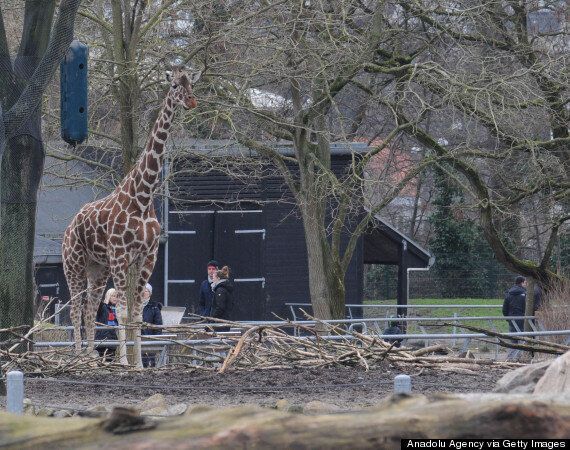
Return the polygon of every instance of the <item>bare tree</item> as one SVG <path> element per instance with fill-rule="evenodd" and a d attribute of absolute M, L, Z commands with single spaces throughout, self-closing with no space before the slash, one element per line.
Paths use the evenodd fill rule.
<path fill-rule="evenodd" d="M 224 122 L 228 136 L 253 150 L 277 167 L 294 197 L 305 229 L 311 298 L 315 314 L 320 318 L 344 317 L 345 291 L 344 278 L 359 238 L 373 219 L 374 214 L 396 196 L 409 181 L 437 157 L 422 158 L 396 185 L 389 185 L 386 178 L 374 181 L 385 183 L 382 200 L 364 211 L 363 181 L 368 164 L 375 154 L 389 151 L 391 143 L 408 125 L 392 121 L 379 124 L 374 120 L 365 120 L 371 104 L 370 92 L 362 93 L 354 87 L 384 83 L 366 73 L 367 67 L 375 61 L 380 43 L 390 40 L 390 30 L 383 27 L 384 10 L 380 7 L 370 10 L 359 1 L 311 2 L 280 1 L 272 3 L 239 2 L 239 8 L 227 1 L 218 5 L 231 20 L 218 21 L 195 40 L 205 48 L 203 55 L 211 81 L 207 100 L 211 109 L 200 118 L 209 117 L 211 123 Z M 336 172 L 331 164 L 332 143 L 349 139 L 367 139 L 366 126 L 373 129 L 380 143 L 368 151 L 355 154 L 353 163 L 344 174 Z M 400 69 L 401 61 L 385 60 L 374 66 L 388 74 Z M 213 17 L 210 9 L 204 4 L 202 9 L 196 7 L 196 16 L 203 17 L 206 24 Z M 292 144 L 294 154 L 288 155 L 278 151 L 280 141 Z"/>
<path fill-rule="evenodd" d="M 570 171 L 568 90 L 566 5 L 560 1 L 486 2 L 471 1 L 447 2 L 414 1 L 393 3 L 396 22 L 410 24 L 418 36 L 416 64 L 413 70 L 407 70 L 408 83 L 421 100 L 425 109 L 431 109 L 451 122 L 462 124 L 465 135 L 458 139 L 445 139 L 447 146 L 419 120 L 417 126 L 405 130 L 438 156 L 449 156 L 454 160 L 446 169 L 461 182 L 472 197 L 474 205 L 479 211 L 483 231 L 497 258 L 511 270 L 534 278 L 547 285 L 558 277 L 550 268 L 551 257 L 558 235 L 570 218 L 568 185 Z M 417 102 L 413 105 L 393 105 L 399 121 L 405 124 L 419 116 Z M 526 237 L 510 241 L 508 230 L 510 225 Z M 526 252 L 519 247 L 534 239 L 533 252 Z M 418 87 L 425 89 L 432 95 L 427 97 Z M 441 135 L 451 135 L 449 128 Z"/>
<path fill-rule="evenodd" d="M 306 231 L 312 302 L 319 317 L 339 317 L 343 315 L 344 274 L 355 243 L 371 216 L 351 222 L 349 245 L 341 250 L 340 237 L 350 217 L 362 212 L 362 174 L 375 153 L 388 149 L 403 133 L 412 138 L 410 145 L 419 145 L 425 155 L 395 187 L 385 180 L 373 211 L 383 208 L 413 176 L 433 163 L 456 178 L 470 196 L 486 238 L 498 259 L 511 270 L 533 277 L 547 284 L 557 277 L 549 265 L 558 234 L 568 221 L 568 86 L 566 34 L 562 2 L 398 1 L 275 2 L 271 3 L 239 2 L 239 11 L 222 1 L 224 13 L 233 17 L 208 34 L 206 58 L 211 82 L 211 121 L 225 121 L 234 138 L 275 163 L 296 199 Z M 382 143 L 367 154 L 356 157 L 351 172 L 342 177 L 335 176 L 330 165 L 331 142 L 345 138 L 380 137 Z M 295 156 L 285 156 L 261 142 L 269 140 L 293 142 Z M 542 205 L 539 221 L 532 219 L 532 240 L 527 219 L 533 203 Z M 534 262 L 524 247 L 533 246 Z M 327 207 L 332 207 L 332 220 L 327 220 Z M 208 18 L 209 9 L 197 14 Z"/>

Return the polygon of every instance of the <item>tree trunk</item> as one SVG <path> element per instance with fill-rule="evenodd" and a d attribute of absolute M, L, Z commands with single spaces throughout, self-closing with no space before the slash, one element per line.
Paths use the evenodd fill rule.
<path fill-rule="evenodd" d="M 134 317 L 134 306 L 137 295 L 137 287 L 141 271 L 140 265 L 134 263 L 128 268 L 127 279 L 127 286 L 125 295 L 127 299 L 127 320 L 126 325 L 128 325 L 126 333 L 126 340 L 136 343 L 135 344 L 126 348 L 127 352 L 127 358 L 130 365 L 139 366 L 142 364 L 140 344 L 136 344 L 141 340 L 136 338 L 141 334 L 140 324 L 143 317 Z"/>
<path fill-rule="evenodd" d="M 29 135 L 23 135 L 12 139 L 7 143 L 0 170 L 0 193 L 1 197 L 0 214 L 0 267 L 12 270 L 0 270 L 0 328 L 33 324 L 33 313 L 35 293 L 33 274 L 33 259 L 35 228 L 36 200 L 44 162 L 44 153 L 43 144 Z M 39 123 L 39 115 L 35 118 Z"/>
<path fill-rule="evenodd" d="M 344 274 L 338 262 L 338 255 L 332 255 L 330 244 L 327 239 L 325 225 L 318 211 L 323 211 L 325 206 L 314 201 L 310 201 L 301 207 L 304 225 L 308 259 L 309 283 L 313 314 L 320 319 L 343 319 L 345 315 L 345 297 Z"/>
<path fill-rule="evenodd" d="M 125 76 L 123 82 L 123 87 L 117 90 L 120 94 L 119 100 L 120 104 L 120 119 L 121 139 L 123 159 L 123 173 L 127 174 L 136 163 L 140 150 L 140 144 L 138 140 L 140 134 L 139 125 L 139 108 L 138 99 L 140 94 L 138 86 L 138 81 L 135 76 Z"/>
<path fill-rule="evenodd" d="M 431 439 L 481 439 L 485 438 L 502 439 L 540 438 L 561 439 L 570 436 L 570 407 L 567 403 L 540 396 L 520 398 L 504 394 L 486 395 L 473 394 L 464 398 L 447 396 L 433 402 L 422 396 L 394 398 L 375 407 L 353 413 L 313 415 L 295 414 L 257 407 L 197 409 L 182 417 L 173 417 L 159 422 L 152 419 L 138 416 L 125 409 L 116 409 L 110 418 L 105 420 L 78 418 L 59 419 L 11 415 L 0 411 L 0 447 L 7 449 L 26 449 L 49 448 L 57 449 L 130 448 L 169 449 L 173 448 L 212 449 L 242 448 L 301 449 L 405 449 L 402 438 Z"/>
<path fill-rule="evenodd" d="M 21 325 L 32 325 L 35 290 L 33 274 L 33 258 L 37 193 L 43 170 L 45 154 L 41 134 L 41 108 L 42 94 L 72 39 L 75 16 L 80 0 L 61 0 L 56 26 L 52 29 L 56 0 L 26 0 L 22 36 L 14 66 L 11 65 L 1 10 L 0 15 L 0 65 L 0 98 L 4 115 L 3 119 L 8 137 L 2 157 L 0 174 L 0 328 Z M 31 81 L 35 87 L 28 95 L 25 90 L 32 74 L 36 75 Z M 37 74 L 33 71 L 41 67 Z"/>

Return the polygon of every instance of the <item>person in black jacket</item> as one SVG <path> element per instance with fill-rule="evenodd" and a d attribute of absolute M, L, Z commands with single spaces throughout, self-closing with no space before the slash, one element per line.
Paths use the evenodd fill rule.
<path fill-rule="evenodd" d="M 142 320 L 145 323 L 153 325 L 163 325 L 162 314 L 161 315 L 162 304 L 151 300 L 152 290 L 152 286 L 148 283 L 147 283 L 142 295 L 144 308 L 143 307 Z M 155 367 L 155 354 L 143 352 L 142 357 L 143 367 Z M 141 328 L 141 335 L 161 335 L 163 330 L 155 328 Z"/>
<path fill-rule="evenodd" d="M 199 314 L 202 316 L 211 316 L 213 299 L 214 295 L 211 286 L 213 282 L 213 274 L 217 271 L 219 266 L 218 262 L 214 260 L 210 260 L 207 264 L 207 279 L 203 280 L 200 286 L 199 299 Z"/>
<path fill-rule="evenodd" d="M 526 279 L 522 276 L 517 276 L 515 280 L 515 285 L 508 290 L 505 296 L 502 310 L 504 317 L 513 316 L 525 316 L 526 296 Z M 515 322 L 519 329 L 517 330 L 512 321 L 508 319 L 509 327 L 509 331 L 513 332 L 517 331 L 523 331 L 524 327 L 524 319 L 518 319 L 513 322 Z"/>
<path fill-rule="evenodd" d="M 517 276 L 515 280 L 515 285 L 510 288 L 506 293 L 503 305 L 502 312 L 505 317 L 514 316 L 525 316 L 526 298 L 526 279 L 522 276 Z M 515 320 L 507 320 L 509 325 L 509 331 L 511 332 L 524 331 L 524 319 L 517 319 Z M 517 359 L 520 354 L 520 350 L 516 349 L 510 349 L 507 356 L 507 360 Z M 512 339 L 514 343 L 519 342 L 515 339 Z"/>
<path fill-rule="evenodd" d="M 234 287 L 230 280 L 229 281 L 230 270 L 226 265 L 220 270 L 216 271 L 213 275 L 212 289 L 214 294 L 211 317 L 227 320 L 231 320 L 231 313 L 233 305 L 233 300 L 232 295 Z M 229 327 L 217 327 L 215 331 L 229 331 Z"/>
<path fill-rule="evenodd" d="M 116 290 L 112 288 L 106 292 L 104 301 L 100 303 L 97 313 L 96 322 L 102 325 L 115 326 L 119 325 L 117 317 L 116 307 L 117 297 Z M 117 334 L 115 329 L 101 329 L 96 331 L 95 338 L 97 340 L 117 340 Z M 108 361 L 114 357 L 115 352 L 115 348 L 104 346 L 98 346 L 97 351 L 101 357 L 105 356 Z"/>

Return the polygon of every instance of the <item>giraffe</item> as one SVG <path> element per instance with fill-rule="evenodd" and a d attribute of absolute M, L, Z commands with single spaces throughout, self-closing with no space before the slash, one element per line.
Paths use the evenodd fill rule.
<path fill-rule="evenodd" d="M 126 288 L 128 267 L 135 264 L 140 274 L 136 286 L 136 294 L 131 315 L 140 327 L 142 308 L 142 293 L 154 268 L 159 241 L 160 225 L 156 218 L 153 203 L 153 193 L 158 184 L 165 151 L 165 145 L 176 109 L 179 104 L 187 110 L 198 106 L 191 87 L 199 79 L 200 73 L 189 74 L 183 68 L 177 67 L 166 77 L 171 84 L 144 150 L 131 170 L 111 194 L 104 198 L 84 205 L 75 216 L 65 231 L 62 246 L 63 265 L 71 296 L 70 314 L 74 329 L 76 353 L 80 353 L 82 348 L 80 329 L 82 312 L 86 331 L 88 353 L 94 349 L 94 333 L 96 312 L 110 275 L 118 295 L 117 310 L 127 312 Z M 137 366 L 142 367 L 141 355 L 140 332 L 136 332 L 134 355 Z M 121 363 L 126 364 L 125 346 L 121 346 Z M 86 303 L 83 309 L 84 293 L 86 293 Z"/>

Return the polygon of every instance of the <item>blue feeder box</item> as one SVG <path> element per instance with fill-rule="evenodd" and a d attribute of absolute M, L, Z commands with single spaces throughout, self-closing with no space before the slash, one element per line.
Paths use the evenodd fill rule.
<path fill-rule="evenodd" d="M 88 79 L 87 75 L 88 51 L 88 46 L 76 40 L 73 40 L 60 66 L 61 128 L 61 135 L 64 141 L 74 146 L 83 142 L 88 137 Z"/>

